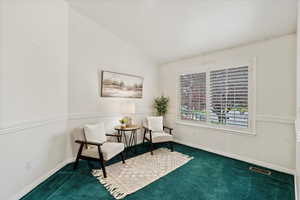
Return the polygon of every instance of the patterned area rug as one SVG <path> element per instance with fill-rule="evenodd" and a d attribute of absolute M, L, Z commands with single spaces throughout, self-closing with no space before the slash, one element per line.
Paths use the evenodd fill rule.
<path fill-rule="evenodd" d="M 176 169 L 180 167 L 188 162 L 193 158 L 184 154 L 177 152 L 172 152 L 165 148 L 161 148 L 154 151 L 154 155 L 151 155 L 150 152 L 126 160 L 126 165 L 121 162 L 116 163 L 107 167 L 106 168 L 107 174 L 107 178 L 103 178 L 102 170 L 93 170 L 93 174 L 116 199 L 121 199 L 128 195 L 133 193 L 164 176 Z"/>

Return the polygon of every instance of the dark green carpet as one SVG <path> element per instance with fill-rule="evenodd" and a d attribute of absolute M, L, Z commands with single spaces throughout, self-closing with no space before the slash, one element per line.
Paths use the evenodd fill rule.
<path fill-rule="evenodd" d="M 127 200 L 189 200 L 193 199 L 198 200 L 294 200 L 294 181 L 293 176 L 273 171 L 271 176 L 261 175 L 248 170 L 250 164 L 189 147 L 183 145 L 175 144 L 175 150 L 194 157 L 190 162 L 135 193 L 130 195 L 125 198 Z M 81 161 L 78 171 L 72 171 L 72 163 L 66 166 L 37 187 L 21 200 L 108 200 L 113 199 L 105 189 L 90 173 L 90 169 L 98 167 L 98 163 Z M 149 146 L 138 145 L 138 154 L 146 152 Z M 111 161 L 110 163 L 118 161 L 119 157 Z M 129 157 L 134 156 L 130 154 Z"/>

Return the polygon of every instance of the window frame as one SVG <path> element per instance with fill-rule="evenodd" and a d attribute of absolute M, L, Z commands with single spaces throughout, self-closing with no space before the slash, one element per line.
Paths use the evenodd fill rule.
<path fill-rule="evenodd" d="M 176 110 L 176 123 L 179 124 L 189 126 L 193 126 L 212 129 L 219 130 L 230 133 L 246 134 L 251 135 L 256 135 L 256 58 L 238 61 L 222 61 L 216 62 L 216 61 L 196 66 L 191 66 L 186 69 L 182 70 L 177 73 L 176 86 L 177 95 Z M 246 128 L 230 125 L 214 124 L 209 121 L 209 112 L 211 108 L 209 95 L 210 91 L 210 76 L 209 78 L 210 71 L 226 69 L 231 68 L 241 67 L 242 66 L 248 66 L 248 127 Z M 181 119 L 181 94 L 180 75 L 185 74 L 202 73 L 205 72 L 206 74 L 206 121 L 202 121 L 184 120 Z"/>

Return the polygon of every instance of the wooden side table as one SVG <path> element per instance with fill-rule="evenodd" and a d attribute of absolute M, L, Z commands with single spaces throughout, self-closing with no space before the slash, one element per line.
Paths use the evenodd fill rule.
<path fill-rule="evenodd" d="M 126 152 L 126 154 L 129 148 L 130 150 L 130 147 L 135 147 L 133 146 L 137 145 L 137 131 L 142 127 L 135 125 L 133 125 L 129 127 L 123 127 L 119 126 L 115 127 L 115 129 L 118 133 L 118 142 L 120 142 L 122 141 L 122 137 L 124 137 Z M 130 132 L 130 135 L 128 139 L 126 133 L 129 132 Z M 136 148 L 134 148 L 134 153 L 136 153 Z"/>

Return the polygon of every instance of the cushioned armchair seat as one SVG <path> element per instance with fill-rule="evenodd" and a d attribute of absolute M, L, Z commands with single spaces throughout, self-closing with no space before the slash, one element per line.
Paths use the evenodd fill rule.
<path fill-rule="evenodd" d="M 104 160 L 109 160 L 115 156 L 119 154 L 124 151 L 125 145 L 122 143 L 116 143 L 106 142 L 101 146 L 101 150 L 103 155 Z M 97 146 L 89 146 L 88 148 L 83 150 L 82 152 L 82 156 L 85 156 L 99 159 L 99 154 Z"/>
<path fill-rule="evenodd" d="M 169 134 L 170 133 L 160 132 L 152 132 L 152 142 L 155 143 L 159 143 L 163 142 L 172 141 L 173 139 L 173 135 Z M 146 135 L 147 139 L 150 140 L 150 135 Z"/>

